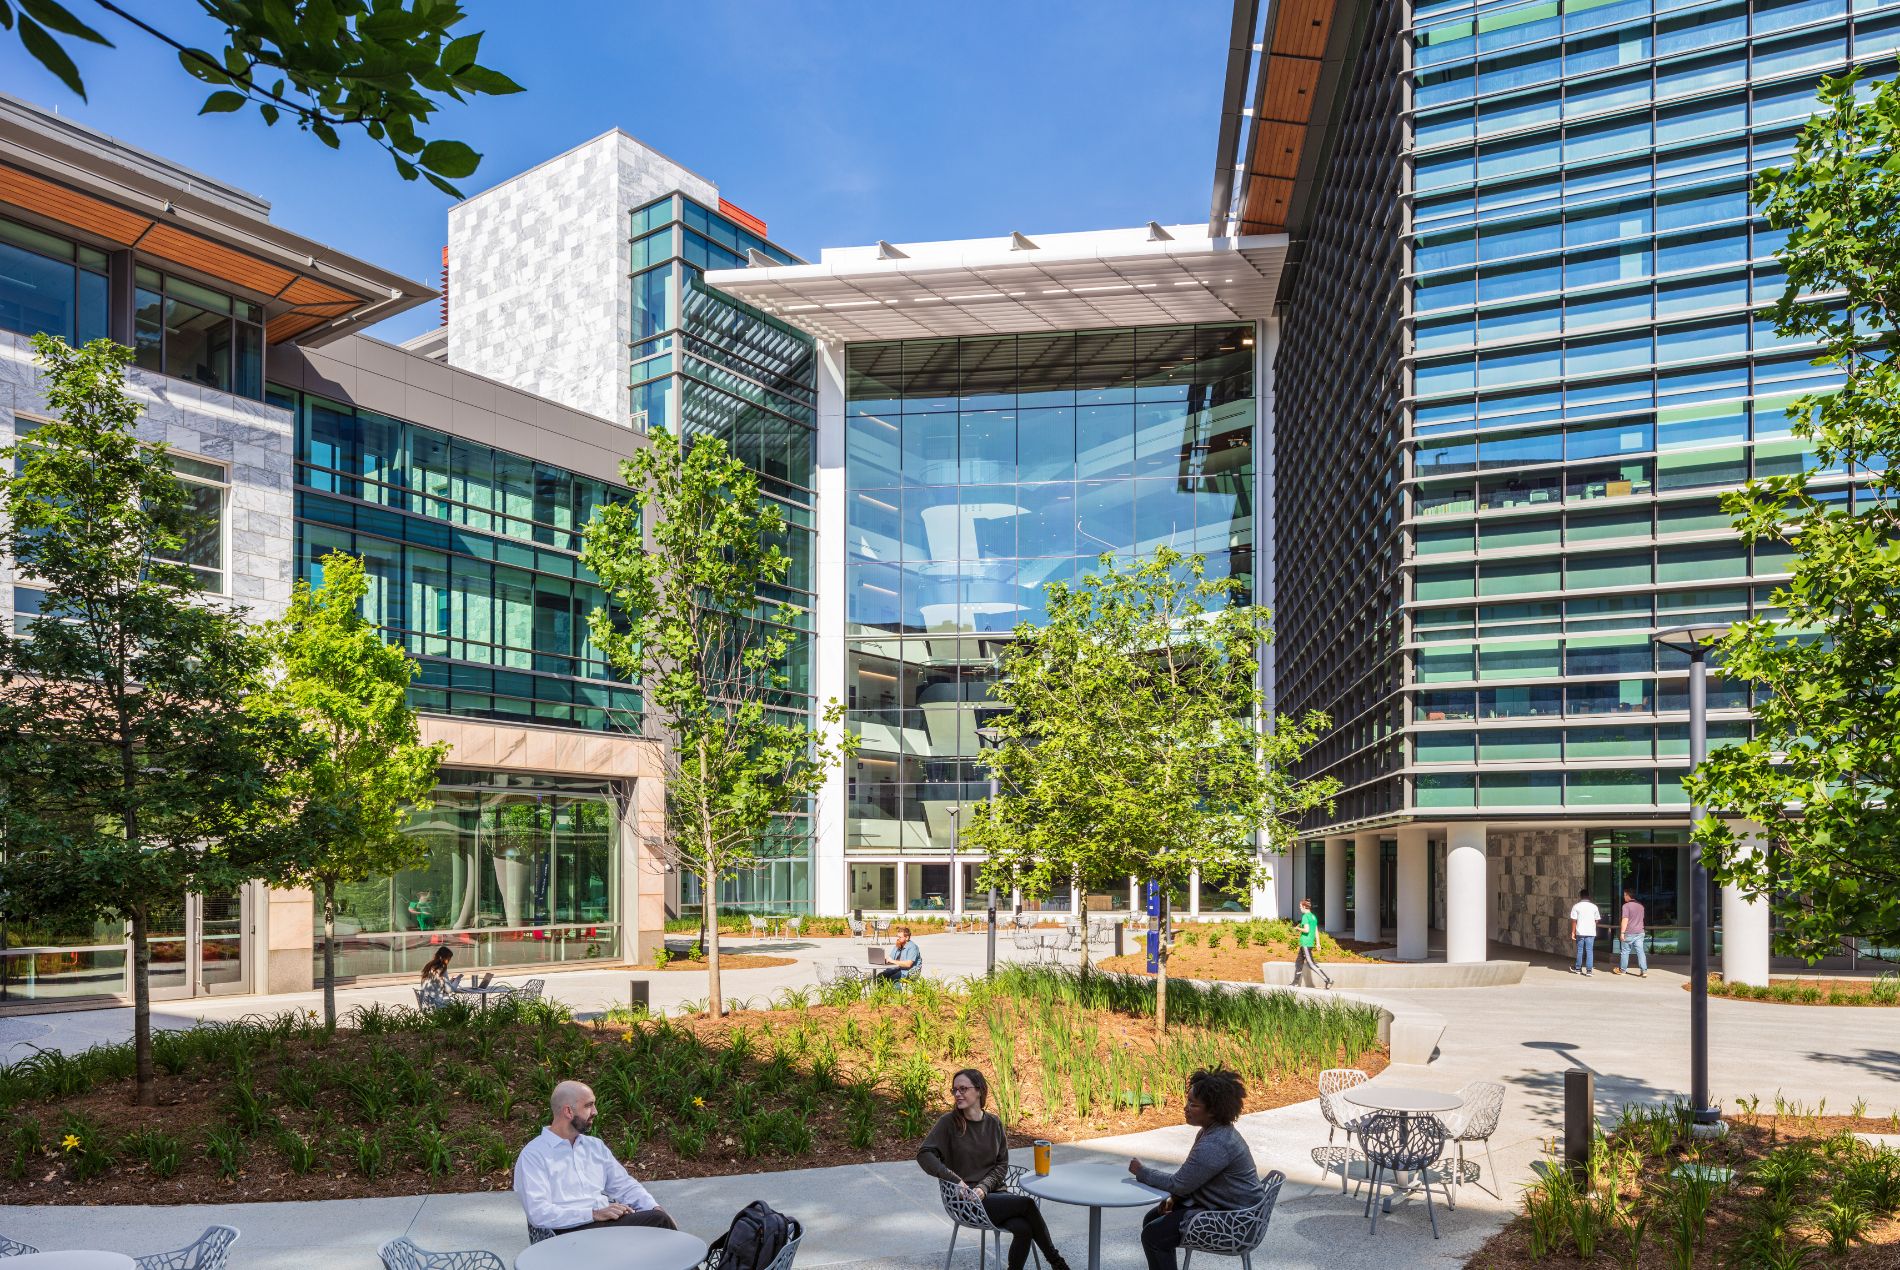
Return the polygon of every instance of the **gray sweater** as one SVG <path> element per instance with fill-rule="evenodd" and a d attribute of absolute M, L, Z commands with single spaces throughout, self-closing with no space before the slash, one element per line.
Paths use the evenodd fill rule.
<path fill-rule="evenodd" d="M 1260 1201 L 1264 1192 L 1256 1171 L 1251 1152 L 1238 1130 L 1231 1125 L 1206 1125 L 1198 1133 L 1186 1160 L 1172 1173 L 1144 1165 L 1135 1177 L 1144 1185 L 1169 1193 L 1178 1201 L 1195 1208 L 1227 1211 L 1248 1209 Z"/>

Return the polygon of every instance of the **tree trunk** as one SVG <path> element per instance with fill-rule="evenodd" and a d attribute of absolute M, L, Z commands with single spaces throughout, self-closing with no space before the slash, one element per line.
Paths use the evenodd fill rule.
<path fill-rule="evenodd" d="M 1167 980 L 1167 966 L 1169 951 L 1169 931 L 1170 898 L 1165 892 L 1161 897 L 1160 914 L 1157 930 L 1156 1019 L 1158 1031 L 1165 1033 L 1167 1025 L 1166 996 Z"/>
<path fill-rule="evenodd" d="M 709 993 L 709 1012 L 715 1018 L 722 1016 L 724 1011 L 721 984 L 719 933 L 716 906 L 717 873 L 709 864 L 702 873 L 703 898 L 702 909 L 711 913 L 708 923 L 710 930 L 710 935 L 706 945 Z"/>
<path fill-rule="evenodd" d="M 156 1106 L 150 1012 L 149 953 L 146 911 L 142 905 L 130 913 L 133 969 L 135 1065 L 136 1079 L 136 1103 L 141 1106 Z"/>
<path fill-rule="evenodd" d="M 334 882 L 326 879 L 323 883 L 324 915 L 323 950 L 323 979 L 324 1017 L 326 1028 L 333 1030 L 336 1026 L 335 981 L 335 915 Z"/>

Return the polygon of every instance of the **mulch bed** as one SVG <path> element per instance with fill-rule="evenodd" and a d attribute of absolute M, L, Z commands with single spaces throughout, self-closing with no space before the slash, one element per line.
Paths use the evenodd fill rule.
<path fill-rule="evenodd" d="M 874 1111 L 867 1102 L 853 1110 L 848 1084 L 871 1074 L 868 1045 L 900 1015 L 922 1032 L 911 1007 L 878 1002 L 741 1012 L 717 1020 L 704 1016 L 634 1027 L 671 1037 L 710 1073 L 738 1030 L 750 1032 L 755 1050 L 729 1084 L 706 1087 L 703 1148 L 691 1156 L 676 1149 L 668 1134 L 693 1114 L 646 1094 L 656 1119 L 651 1133 L 630 1147 L 625 1136 L 633 1122 L 603 1093 L 632 1041 L 629 1028 L 605 1025 L 519 1023 L 493 1032 L 485 1053 L 480 1032 L 429 1028 L 325 1034 L 313 1030 L 282 1040 L 247 1064 L 252 1083 L 276 1122 L 249 1136 L 237 1178 L 222 1177 L 205 1152 L 207 1134 L 232 1124 L 233 1075 L 223 1068 L 157 1075 L 155 1107 L 133 1106 L 131 1079 L 109 1081 L 82 1093 L 0 1111 L 0 1202 L 31 1204 L 167 1204 L 309 1200 L 510 1189 L 513 1154 L 545 1123 L 545 1085 L 570 1073 L 591 1080 L 604 1099 L 601 1133 L 638 1179 L 659 1180 L 910 1159 L 923 1129 L 942 1109 L 950 1071 L 966 1065 L 997 1071 L 987 1019 L 979 1015 L 956 1022 L 953 997 L 932 1030 L 958 1028 L 928 1056 L 929 1117 L 904 1132 L 895 1087 L 916 1046 L 902 1029 L 878 1069 Z M 1010 1127 L 1013 1145 L 1101 1136 L 1179 1123 L 1178 1096 L 1161 1108 L 1100 1107 L 1085 1119 L 1068 1107 L 1042 1104 L 1038 1057 L 1024 1042 L 1013 1055 L 1023 1109 Z M 453 1145 L 453 1165 L 445 1176 L 431 1176 L 403 1126 L 426 1103 L 402 1094 L 380 1120 L 365 1113 L 357 1085 L 403 1086 L 384 1074 L 406 1067 L 420 1072 L 440 1102 L 439 1130 Z M 796 1154 L 745 1152 L 732 1116 L 716 1116 L 741 1084 L 759 1092 L 758 1113 L 794 1117 L 811 1130 L 810 1148 Z M 764 1081 L 766 1055 L 795 1031 L 816 1038 L 807 1052 L 835 1054 L 837 1081 L 799 1106 L 799 1089 L 820 1089 L 805 1057 L 778 1084 Z M 1146 1020 L 1098 1010 L 1086 1013 L 1102 1056 L 1156 1054 L 1165 1041 Z M 60 1144 L 75 1115 L 92 1124 L 91 1134 L 118 1158 L 100 1176 L 78 1181 Z M 1250 1086 L 1246 1109 L 1260 1111 L 1316 1097 L 1316 1067 Z M 182 1161 L 173 1177 L 158 1177 L 124 1140 L 144 1129 L 163 1130 L 182 1141 Z M 358 1172 L 347 1145 L 349 1134 L 379 1130 L 387 1139 L 386 1165 L 374 1177 Z M 320 1144 L 314 1169 L 293 1173 L 278 1133 L 281 1125 Z M 316 1078 L 318 1091 L 309 1109 L 292 1105 L 282 1086 L 286 1072 Z M 17 1148 L 25 1117 L 37 1120 L 43 1149 L 30 1157 Z M 868 1145 L 849 1146 L 853 1114 L 876 1125 Z M 1373 1074 L 1385 1067 L 1384 1053 L 1367 1050 L 1350 1061 Z M 519 1097 L 504 1114 L 492 1100 L 503 1085 Z M 1167 1038 L 1194 1041 L 1195 1030 L 1175 1027 Z"/>
<path fill-rule="evenodd" d="M 742 954 L 726 952 L 722 949 L 720 959 L 721 971 L 777 967 L 795 964 L 795 958 L 753 954 Z M 698 959 L 674 957 L 664 967 L 648 964 L 635 967 L 641 971 L 693 971 L 706 972 L 710 965 L 704 958 Z"/>
<path fill-rule="evenodd" d="M 1169 977 L 1235 982 L 1257 983 L 1262 980 L 1264 964 L 1271 962 L 1291 962 L 1295 956 L 1293 947 L 1255 945 L 1246 949 L 1232 947 L 1225 940 L 1222 947 L 1215 949 L 1177 944 L 1169 952 L 1167 967 Z M 1330 962 L 1368 962 L 1376 959 L 1358 955 L 1360 950 L 1381 947 L 1375 944 L 1360 944 L 1356 941 L 1340 941 L 1340 951 L 1322 950 L 1320 960 L 1322 966 Z M 1102 969 L 1147 976 L 1145 952 L 1104 959 L 1097 963 Z"/>
<path fill-rule="evenodd" d="M 1900 1007 L 1900 999 L 1871 1000 L 1877 980 L 1869 978 L 1812 978 L 1796 976 L 1777 976 L 1770 979 L 1770 992 L 1782 993 L 1794 988 L 1806 995 L 1811 991 L 1819 995 L 1817 1000 L 1787 999 L 1779 995 L 1761 995 L 1749 985 L 1724 985 L 1718 978 L 1710 982 L 1710 996 L 1717 999 L 1776 1005 L 1793 1005 L 1831 1007 L 1888 1008 Z M 1686 981 L 1681 987 L 1687 992 L 1691 987 Z"/>

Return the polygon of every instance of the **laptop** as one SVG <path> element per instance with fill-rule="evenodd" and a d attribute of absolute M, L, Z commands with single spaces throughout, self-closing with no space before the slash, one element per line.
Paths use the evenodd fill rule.
<path fill-rule="evenodd" d="M 869 964 L 876 966 L 883 966 L 891 964 L 887 958 L 886 951 L 882 946 L 872 946 L 867 950 L 869 955 Z"/>

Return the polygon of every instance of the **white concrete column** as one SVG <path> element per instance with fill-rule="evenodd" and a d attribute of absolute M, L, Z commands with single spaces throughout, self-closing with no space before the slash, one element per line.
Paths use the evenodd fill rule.
<path fill-rule="evenodd" d="M 1451 963 L 1487 961 L 1487 871 L 1486 830 L 1483 824 L 1455 823 L 1449 827 L 1446 869 L 1446 958 Z"/>
<path fill-rule="evenodd" d="M 1397 830 L 1397 957 L 1401 960 L 1421 961 L 1428 957 L 1428 832 L 1425 826 L 1407 825 Z"/>
<path fill-rule="evenodd" d="M 817 408 L 815 530 L 813 545 L 814 629 L 812 679 L 819 715 L 827 701 L 847 701 L 845 677 L 847 506 L 845 483 L 844 348 L 838 341 L 820 341 L 816 347 Z M 848 763 L 829 769 L 813 801 L 810 883 L 812 912 L 840 918 L 849 912 L 852 900 L 846 851 L 849 809 Z M 828 742 L 835 744 L 845 725 L 828 725 L 814 719 Z"/>
<path fill-rule="evenodd" d="M 1200 897 L 1200 879 L 1198 870 L 1192 870 L 1187 890 L 1188 900 L 1188 916 L 1198 918 L 1201 912 Z"/>
<path fill-rule="evenodd" d="M 1726 982 L 1765 986 L 1769 983 L 1771 941 L 1770 906 L 1765 896 L 1749 898 L 1736 886 L 1724 886 L 1721 890 L 1721 919 L 1722 933 L 1721 972 Z M 1759 833 L 1742 838 L 1744 848 L 1758 854 L 1762 849 Z"/>
<path fill-rule="evenodd" d="M 1354 876 L 1355 906 L 1353 935 L 1356 940 L 1369 943 L 1378 941 L 1381 937 L 1380 914 L 1381 903 L 1380 882 L 1380 835 L 1376 833 L 1359 833 L 1354 840 Z"/>
<path fill-rule="evenodd" d="M 1322 922 L 1324 931 L 1334 934 L 1344 933 L 1346 926 L 1346 885 L 1347 849 L 1350 839 L 1329 836 L 1325 841 L 1324 888 L 1322 903 Z"/>
<path fill-rule="evenodd" d="M 964 910 L 965 899 L 963 883 L 963 862 L 953 855 L 950 867 L 950 900 L 951 912 L 954 917 L 960 917 Z"/>
<path fill-rule="evenodd" d="M 907 912 L 908 898 L 908 863 L 901 859 L 896 864 L 896 879 L 895 912 L 901 915 Z"/>

